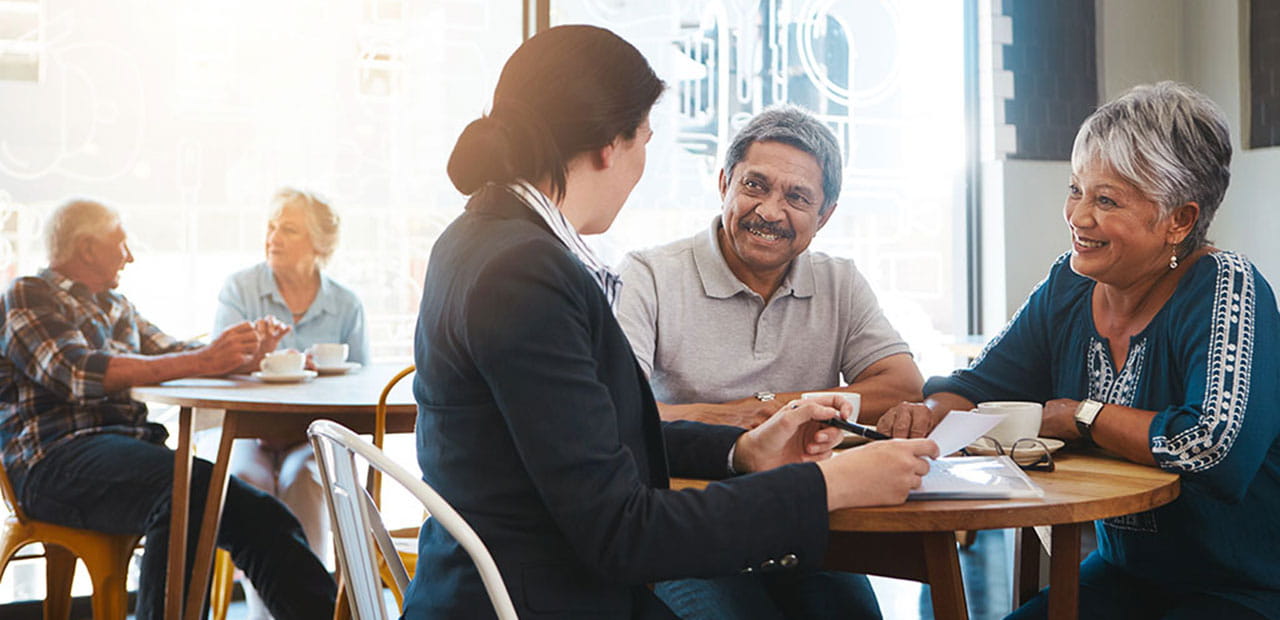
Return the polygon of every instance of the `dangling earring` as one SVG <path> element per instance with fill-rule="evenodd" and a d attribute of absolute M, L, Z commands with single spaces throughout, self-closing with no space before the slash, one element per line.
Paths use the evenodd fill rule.
<path fill-rule="evenodd" d="M 1172 271 L 1178 267 L 1178 259 L 1176 251 L 1170 256 L 1169 267 Z"/>

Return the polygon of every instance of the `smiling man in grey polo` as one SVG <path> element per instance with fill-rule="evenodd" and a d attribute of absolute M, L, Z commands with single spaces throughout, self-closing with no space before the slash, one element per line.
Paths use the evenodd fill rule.
<path fill-rule="evenodd" d="M 828 128 L 797 107 L 767 109 L 744 127 L 730 146 L 718 181 L 724 209 L 708 231 L 668 245 L 628 255 L 619 269 L 623 283 L 616 314 L 649 378 L 663 418 L 753 426 L 805 391 L 854 391 L 863 395 L 859 421 L 872 423 L 892 405 L 920 399 L 923 380 L 904 342 L 882 314 L 871 289 L 850 261 L 807 251 L 809 243 L 834 212 L 841 185 L 842 167 L 838 144 Z M 760 573 L 708 580 L 688 579 L 656 583 L 654 592 L 683 619 L 880 618 L 878 604 L 866 576 L 836 571 L 781 575 Z"/>
<path fill-rule="evenodd" d="M 834 212 L 841 185 L 842 167 L 838 144 L 828 128 L 799 108 L 785 107 L 764 111 L 743 128 L 730 147 L 718 180 L 724 209 L 706 232 L 667 245 L 629 254 L 619 269 L 624 283 L 617 314 L 642 367 L 648 374 L 663 417 L 752 427 L 804 391 L 853 391 L 862 395 L 860 422 L 873 424 L 891 405 L 921 397 L 922 379 L 905 343 L 884 317 L 869 286 L 850 260 L 807 251 L 809 243 Z"/>

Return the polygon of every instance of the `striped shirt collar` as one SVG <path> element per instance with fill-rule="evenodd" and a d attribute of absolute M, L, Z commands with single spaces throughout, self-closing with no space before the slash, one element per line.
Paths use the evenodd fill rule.
<path fill-rule="evenodd" d="M 553 233 L 583 264 L 595 278 L 603 291 L 611 308 L 615 306 L 621 284 L 621 277 L 601 261 L 586 243 L 559 209 L 555 207 L 549 198 L 534 186 L 526 181 L 522 180 L 505 186 L 508 190 L 545 221 Z"/>

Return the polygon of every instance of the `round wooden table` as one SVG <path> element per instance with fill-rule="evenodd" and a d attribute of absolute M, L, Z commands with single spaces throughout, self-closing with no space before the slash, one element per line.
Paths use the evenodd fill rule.
<path fill-rule="evenodd" d="M 133 400 L 180 406 L 173 492 L 165 619 L 174 620 L 183 617 L 196 620 L 204 606 L 205 586 L 187 589 L 193 596 L 183 604 L 181 579 L 171 577 L 183 574 L 187 546 L 184 533 L 188 531 L 192 433 L 198 427 L 221 428 L 221 437 L 207 496 L 191 579 L 192 584 L 208 584 L 218 524 L 224 502 L 231 442 L 236 438 L 305 438 L 305 429 L 314 419 L 332 419 L 359 432 L 372 432 L 378 398 L 385 384 L 407 363 L 373 364 L 348 374 L 318 377 L 303 383 L 264 383 L 247 376 L 181 379 L 131 389 Z M 413 432 L 417 407 L 410 388 L 411 381 L 401 381 L 387 398 L 387 432 Z"/>
<path fill-rule="evenodd" d="M 1055 472 L 1027 472 L 1046 492 L 1041 499 L 912 501 L 895 506 L 838 510 L 829 515 L 830 536 L 824 565 L 829 569 L 929 582 L 936 619 L 967 618 L 955 533 L 959 530 L 1019 528 L 1014 602 L 1022 603 L 1038 590 L 1040 544 L 1034 526 L 1051 526 L 1050 571 L 1050 618 L 1075 618 L 1077 614 L 1081 527 L 1094 520 L 1145 511 L 1172 502 L 1179 494 L 1179 476 L 1098 453 L 1084 454 L 1067 450 L 1055 454 Z M 674 488 L 703 487 L 707 481 L 673 479 Z"/>

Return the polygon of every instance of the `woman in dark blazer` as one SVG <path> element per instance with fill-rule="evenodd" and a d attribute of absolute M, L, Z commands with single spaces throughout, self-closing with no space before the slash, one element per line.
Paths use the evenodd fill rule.
<path fill-rule="evenodd" d="M 606 231 L 644 170 L 649 111 L 664 86 L 635 48 L 608 31 L 588 26 L 561 26 L 524 42 L 502 70 L 490 113 L 465 128 L 449 161 L 450 178 L 471 201 L 432 248 L 415 341 L 418 457 L 425 479 L 458 509 L 492 551 L 520 617 L 672 617 L 644 584 L 677 577 L 726 575 L 745 570 L 805 570 L 819 567 L 825 551 L 829 508 L 901 502 L 929 467 L 919 456 L 937 453 L 929 440 L 882 442 L 830 458 L 839 433 L 818 421 L 852 413 L 844 401 L 797 401 L 750 433 L 730 427 L 660 422 L 650 389 L 610 308 L 620 282 L 587 248 L 579 235 Z M 405 619 L 491 616 L 480 577 L 462 548 L 430 519 L 421 530 L 418 570 L 405 598 Z M 699 492 L 668 490 L 669 475 L 719 479 L 746 472 Z"/>

